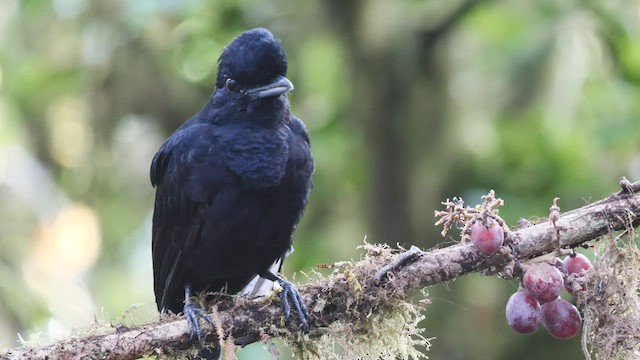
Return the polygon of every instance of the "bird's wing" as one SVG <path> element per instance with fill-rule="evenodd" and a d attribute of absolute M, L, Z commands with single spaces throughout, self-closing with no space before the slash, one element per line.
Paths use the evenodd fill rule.
<path fill-rule="evenodd" d="M 314 164 L 313 157 L 310 150 L 310 139 L 304 123 L 298 118 L 293 115 L 287 126 L 290 128 L 292 135 L 289 142 L 289 160 L 293 165 L 293 170 L 296 174 L 295 177 L 303 180 L 302 186 L 303 186 L 305 193 L 303 209 L 305 207 L 312 187 L 312 175 L 314 171 Z"/>
<path fill-rule="evenodd" d="M 215 142 L 209 125 L 195 125 L 177 131 L 163 145 L 153 159 L 151 169 L 151 180 L 156 189 L 156 194 L 152 232 L 152 250 L 154 277 L 154 290 L 158 307 L 160 311 L 168 310 L 179 312 L 182 307 L 181 297 L 184 287 L 185 258 L 198 237 L 202 223 L 200 219 L 200 213 L 210 200 L 227 185 L 237 181 L 224 164 L 216 149 Z"/>

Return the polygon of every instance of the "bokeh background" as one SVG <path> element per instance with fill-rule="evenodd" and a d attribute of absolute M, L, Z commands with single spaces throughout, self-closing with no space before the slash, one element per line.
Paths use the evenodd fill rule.
<path fill-rule="evenodd" d="M 433 248 L 454 243 L 455 238 L 441 238 L 432 213 L 444 199 L 462 195 L 472 205 L 491 188 L 507 202 L 500 214 L 512 225 L 520 218 L 545 217 L 554 196 L 565 211 L 615 192 L 620 175 L 640 180 L 640 2 L 628 0 L 555 1 L 321 0 L 298 1 L 154 0 L 0 0 L 0 347 L 18 346 L 20 338 L 64 336 L 74 327 L 79 334 L 96 319 L 134 324 L 157 318 L 152 288 L 150 232 L 153 191 L 148 179 L 148 167 L 156 149 L 170 133 L 205 104 L 213 89 L 217 56 L 234 35 L 257 26 L 267 27 L 281 39 L 290 61 L 289 77 L 297 87 L 290 97 L 294 113 L 303 119 L 310 130 L 317 169 L 310 204 L 295 238 L 296 252 L 286 261 L 285 272 L 300 281 L 317 264 L 359 257 L 362 240 Z M 580 359 L 580 340 L 556 341 L 542 330 L 527 337 L 510 331 L 504 318 L 504 305 L 517 284 L 475 274 L 429 289 L 432 302 L 425 319 L 426 336 L 434 338 L 431 359 Z M 241 359 L 269 358 L 258 345 L 242 351 Z"/>

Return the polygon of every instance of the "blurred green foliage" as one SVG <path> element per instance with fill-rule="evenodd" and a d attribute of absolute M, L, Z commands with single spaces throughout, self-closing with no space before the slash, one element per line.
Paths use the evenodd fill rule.
<path fill-rule="evenodd" d="M 512 225 L 520 218 L 546 217 L 552 198 L 559 196 L 562 210 L 574 208 L 614 192 L 619 176 L 640 179 L 640 27 L 638 3 L 630 0 L 598 1 L 364 1 L 148 0 L 126 1 L 70 0 L 3 0 L 0 7 L 0 347 L 18 346 L 17 335 L 46 337 L 89 325 L 94 317 L 138 323 L 155 318 L 150 257 L 150 219 L 154 194 L 148 180 L 148 167 L 153 154 L 168 134 L 204 105 L 213 90 L 216 59 L 225 44 L 242 31 L 257 26 L 267 27 L 281 39 L 290 61 L 289 76 L 297 88 L 290 98 L 294 112 L 308 124 L 317 168 L 310 205 L 295 237 L 296 252 L 285 263 L 285 273 L 301 282 L 314 265 L 359 257 L 357 247 L 367 235 L 368 241 L 418 245 L 427 248 L 453 243 L 454 238 L 442 239 L 433 225 L 433 211 L 443 199 L 461 195 L 471 204 L 492 187 L 507 202 L 501 213 Z M 504 305 L 517 284 L 473 275 L 428 290 L 433 302 L 423 323 L 429 337 L 434 337 L 431 359 L 499 359 L 580 358 L 580 340 L 555 341 L 543 331 L 524 337 L 510 331 L 504 319 Z M 258 345 L 244 350 L 240 358 L 268 358 Z"/>

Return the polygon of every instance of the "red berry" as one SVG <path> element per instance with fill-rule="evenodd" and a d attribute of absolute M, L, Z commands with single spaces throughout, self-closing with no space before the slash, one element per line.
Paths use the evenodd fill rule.
<path fill-rule="evenodd" d="M 492 218 L 487 218 L 487 225 L 486 227 L 481 220 L 477 220 L 471 225 L 470 233 L 471 241 L 478 250 L 479 251 L 486 254 L 493 254 L 503 245 L 504 239 L 504 232 L 501 226 Z"/>
<path fill-rule="evenodd" d="M 542 305 L 542 323 L 549 334 L 558 339 L 568 339 L 576 335 L 581 326 L 582 321 L 579 313 L 576 307 L 567 301 L 559 298 L 551 302 Z"/>
<path fill-rule="evenodd" d="M 541 321 L 541 307 L 537 300 L 530 294 L 524 291 L 519 291 L 510 296 L 506 306 L 506 316 L 509 326 L 515 331 L 522 334 L 526 334 L 534 332 L 538 329 Z"/>
<path fill-rule="evenodd" d="M 555 267 L 547 263 L 537 263 L 528 266 L 523 277 L 523 287 L 538 300 L 542 304 L 556 300 L 564 287 L 563 277 L 561 272 Z"/>
<path fill-rule="evenodd" d="M 567 274 L 573 274 L 571 273 L 579 274 L 582 270 L 587 271 L 593 267 L 590 261 L 587 257 L 579 253 L 574 256 L 567 256 L 564 261 L 564 266 Z"/>

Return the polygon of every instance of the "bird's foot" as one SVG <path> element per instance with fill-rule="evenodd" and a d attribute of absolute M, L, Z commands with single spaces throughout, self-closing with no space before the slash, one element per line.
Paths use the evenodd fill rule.
<path fill-rule="evenodd" d="M 204 346 L 204 337 L 201 330 L 200 323 L 199 319 L 202 318 L 213 327 L 215 327 L 212 317 L 205 311 L 201 308 L 191 299 L 190 294 L 191 290 L 189 286 L 185 286 L 185 304 L 183 309 L 183 313 L 187 321 L 189 328 L 190 338 L 193 339 L 196 335 L 200 344 Z"/>
<path fill-rule="evenodd" d="M 280 299 L 285 318 L 285 321 L 288 321 L 291 313 L 291 307 L 293 306 L 297 314 L 303 329 L 306 334 L 309 330 L 309 326 L 308 321 L 309 313 L 307 308 L 302 299 L 301 295 L 292 283 L 268 271 L 263 277 L 278 283 L 280 285 L 281 289 L 278 295 Z"/>
<path fill-rule="evenodd" d="M 187 320 L 189 328 L 190 338 L 193 339 L 195 335 L 202 346 L 204 343 L 204 339 L 200 325 L 199 319 L 202 318 L 203 319 L 212 326 L 214 326 L 213 320 L 209 314 L 205 311 L 200 308 L 197 304 L 193 303 L 186 303 L 184 307 L 184 315 Z"/>

